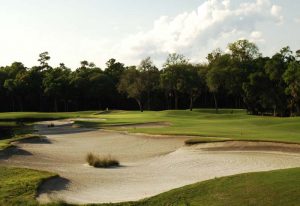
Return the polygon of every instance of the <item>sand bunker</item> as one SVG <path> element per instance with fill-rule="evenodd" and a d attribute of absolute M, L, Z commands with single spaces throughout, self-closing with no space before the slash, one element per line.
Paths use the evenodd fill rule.
<path fill-rule="evenodd" d="M 72 121 L 56 121 L 54 129 L 46 127 L 49 122 L 38 124 L 39 133 L 47 136 L 49 141 L 41 143 L 25 142 L 15 144 L 21 151 L 28 151 L 27 155 L 11 155 L 7 158 L 0 158 L 0 164 L 51 171 L 59 174 L 60 178 L 50 180 L 41 186 L 38 200 L 44 203 L 54 200 L 64 200 L 71 203 L 104 203 L 137 200 L 189 184 L 213 178 L 247 172 L 262 171 L 294 167 L 300 167 L 300 155 L 297 151 L 289 152 L 269 151 L 266 145 L 261 149 L 257 151 L 253 148 L 249 149 L 230 142 L 198 145 L 188 147 L 183 145 L 186 138 L 175 137 L 155 138 L 147 136 L 135 135 L 99 130 L 72 128 Z M 88 152 L 100 154 L 111 154 L 119 160 L 123 167 L 111 169 L 97 169 L 87 166 L 84 160 Z M 238 151 L 244 149 L 248 151 Z M 227 148 L 223 150 L 219 148 Z"/>

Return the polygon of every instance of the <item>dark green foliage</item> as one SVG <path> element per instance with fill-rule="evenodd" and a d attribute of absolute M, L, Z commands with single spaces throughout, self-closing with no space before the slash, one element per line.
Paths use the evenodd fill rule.
<path fill-rule="evenodd" d="M 245 108 L 252 114 L 282 116 L 294 116 L 300 114 L 299 87 L 299 50 L 294 54 L 289 47 L 285 47 L 271 57 L 262 57 L 256 45 L 246 40 L 240 40 L 228 45 L 229 52 L 225 53 L 218 49 L 209 54 L 207 58 L 208 63 L 200 64 L 191 64 L 185 56 L 174 53 L 169 55 L 164 65 L 160 70 L 153 63 L 150 57 L 143 59 L 139 65 L 128 67 L 112 58 L 106 64 L 106 68 L 100 69 L 93 63 L 85 60 L 80 62 L 80 67 L 74 70 L 69 69 L 62 62 L 58 67 L 52 68 L 48 63 L 50 57 L 48 52 L 41 53 L 38 60 L 41 64 L 28 69 L 21 62 L 15 62 L 9 66 L 0 67 L 0 111 L 68 111 L 116 109 L 131 110 L 139 108 L 142 112 L 145 104 L 148 110 L 179 109 L 189 108 L 191 110 L 195 107 L 210 108 L 215 107 L 216 111 L 220 108 Z"/>

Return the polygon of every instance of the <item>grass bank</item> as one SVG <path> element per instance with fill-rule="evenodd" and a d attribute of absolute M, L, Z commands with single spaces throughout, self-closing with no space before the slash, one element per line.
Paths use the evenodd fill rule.
<path fill-rule="evenodd" d="M 251 173 L 219 178 L 198 183 L 169 191 L 148 199 L 137 202 L 133 202 L 116 204 L 102 204 L 101 206 L 107 205 L 122 206 L 164 206 L 168 205 L 177 206 L 222 206 L 226 205 L 235 206 L 247 205 L 260 206 L 297 206 L 300 202 L 300 168 L 293 169 L 289 169 L 266 172 Z"/>
<path fill-rule="evenodd" d="M 55 176 L 55 174 L 47 172 L 43 172 L 34 170 L 26 169 L 14 168 L 0 167 L 0 205 L 11 206 L 16 206 L 21 205 L 19 206 L 39 205 L 35 199 L 39 185 L 45 180 Z"/>

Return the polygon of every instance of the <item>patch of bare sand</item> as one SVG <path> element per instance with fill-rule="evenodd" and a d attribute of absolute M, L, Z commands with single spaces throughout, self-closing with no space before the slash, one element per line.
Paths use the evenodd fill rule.
<path fill-rule="evenodd" d="M 17 147 L 29 153 L 28 155 L 13 155 L 6 159 L 0 159 L 0 164 L 51 171 L 59 174 L 62 178 L 50 180 L 41 186 L 38 200 L 44 203 L 54 200 L 64 200 L 71 203 L 101 203 L 137 200 L 189 184 L 217 177 L 247 172 L 262 171 L 300 166 L 300 153 L 289 153 L 261 151 L 234 151 L 208 150 L 208 148 L 226 147 L 226 143 L 220 143 L 208 144 L 185 147 L 184 142 L 185 138 L 176 137 L 154 138 L 146 136 L 96 130 L 73 128 L 70 122 L 66 121 L 62 124 L 60 120 L 55 128 L 48 128 L 45 123 L 37 126 L 41 134 L 47 135 L 49 140 L 48 144 L 17 143 Z M 121 162 L 122 167 L 111 169 L 96 169 L 86 165 L 84 159 L 87 152 L 93 152 L 99 154 L 111 154 Z"/>

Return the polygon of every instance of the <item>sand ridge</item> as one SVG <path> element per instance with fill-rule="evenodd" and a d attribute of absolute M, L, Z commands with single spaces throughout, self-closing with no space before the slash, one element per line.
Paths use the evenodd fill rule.
<path fill-rule="evenodd" d="M 0 164 L 44 170 L 57 173 L 61 176 L 45 182 L 40 188 L 38 200 L 43 203 L 55 200 L 62 200 L 72 203 L 101 203 L 130 201 L 137 200 L 155 195 L 168 190 L 208 179 L 247 172 L 264 171 L 294 167 L 300 167 L 300 154 L 296 151 L 269 151 L 266 143 L 258 149 L 254 149 L 261 143 L 252 143 L 248 145 L 237 145 L 240 143 L 230 142 L 218 143 L 189 146 L 185 146 L 184 142 L 188 137 L 175 137 L 153 138 L 147 135 L 136 135 L 119 132 L 98 130 L 99 129 L 76 128 L 72 127 L 73 120 L 52 121 L 56 126 L 50 129 L 47 125 L 51 122 L 43 122 L 36 125 L 39 134 L 47 136 L 47 142 L 21 142 L 14 145 L 21 151 L 27 151 L 26 155 L 16 155 L 12 154 L 7 158 L 0 158 Z M 99 154 L 111 154 L 119 160 L 123 167 L 111 169 L 96 169 L 86 165 L 84 158 L 89 151 Z"/>

